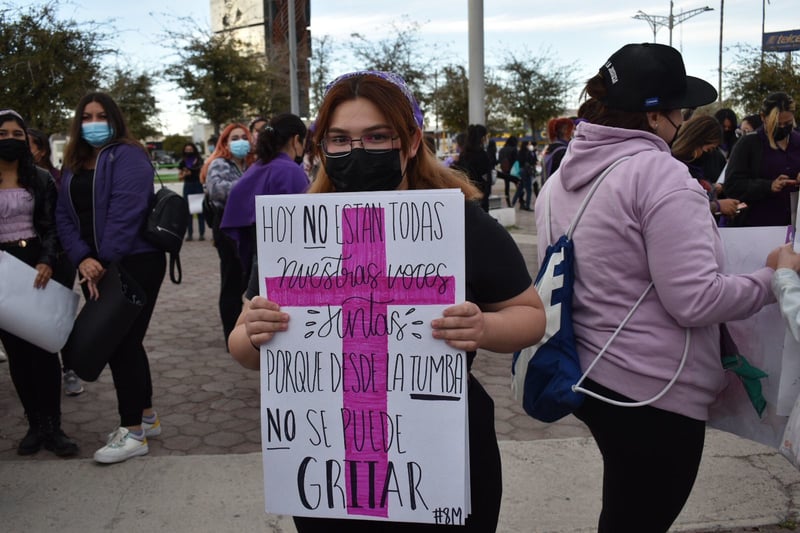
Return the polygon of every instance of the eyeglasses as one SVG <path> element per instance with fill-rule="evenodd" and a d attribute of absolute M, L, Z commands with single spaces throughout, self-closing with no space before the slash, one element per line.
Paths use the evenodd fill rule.
<path fill-rule="evenodd" d="M 338 135 L 330 135 L 325 137 L 320 144 L 325 155 L 332 158 L 344 157 L 350 154 L 352 150 L 353 143 L 359 142 L 367 153 L 377 154 L 389 152 L 393 149 L 393 142 L 400 137 L 388 133 L 373 133 L 364 135 L 360 138 L 352 138 L 348 136 Z"/>

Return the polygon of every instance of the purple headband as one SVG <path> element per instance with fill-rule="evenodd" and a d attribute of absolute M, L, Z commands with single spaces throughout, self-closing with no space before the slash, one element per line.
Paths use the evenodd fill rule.
<path fill-rule="evenodd" d="M 24 120 L 21 115 L 12 109 L 3 109 L 5 110 L 0 110 L 0 116 L 7 115 L 12 115 L 18 118 L 22 121 L 24 122 Z"/>
<path fill-rule="evenodd" d="M 417 125 L 421 128 L 423 127 L 423 114 L 415 98 L 403 78 L 397 74 L 392 72 L 369 70 L 362 70 L 348 73 L 341 75 L 327 85 L 323 99 L 332 87 L 340 82 L 354 77 L 363 76 L 372 76 L 380 78 L 391 83 L 400 89 L 410 104 Z"/>

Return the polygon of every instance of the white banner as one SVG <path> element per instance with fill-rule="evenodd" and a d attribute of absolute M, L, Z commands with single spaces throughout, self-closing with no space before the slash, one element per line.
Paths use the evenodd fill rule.
<path fill-rule="evenodd" d="M 256 226 L 261 294 L 278 303 L 291 317 L 288 331 L 277 334 L 261 351 L 262 433 L 266 510 L 273 513 L 303 516 L 462 524 L 469 512 L 469 467 L 467 441 L 467 355 L 432 337 L 430 323 L 448 307 L 464 300 L 464 197 L 459 190 L 260 196 L 256 198 Z"/>

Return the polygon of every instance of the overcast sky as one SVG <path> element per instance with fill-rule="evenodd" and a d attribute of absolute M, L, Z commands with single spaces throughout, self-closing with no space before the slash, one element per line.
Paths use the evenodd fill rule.
<path fill-rule="evenodd" d="M 632 19 L 637 12 L 666 17 L 670 9 L 669 0 L 615 0 L 611 3 L 592 0 L 526 1 L 522 0 L 484 0 L 485 63 L 487 67 L 499 65 L 509 50 L 521 55 L 549 53 L 557 65 L 575 65 L 578 80 L 589 78 L 616 49 L 629 42 L 648 42 L 653 40 L 652 28 L 646 21 Z M 387 38 L 386 31 L 391 23 L 404 17 L 421 25 L 420 35 L 426 45 L 419 50 L 434 63 L 467 63 L 467 32 L 468 16 L 466 0 L 406 0 L 402 2 L 384 2 L 377 0 L 311 0 L 311 33 L 316 38 L 329 34 L 335 43 L 343 44 L 353 31 L 377 39 Z M 165 45 L 164 34 L 179 25 L 178 16 L 191 16 L 202 26 L 209 27 L 209 3 L 202 0 L 139 0 L 119 3 L 106 0 L 62 0 L 62 16 L 82 20 L 91 19 L 112 24 L 119 32 L 117 45 L 123 52 L 120 62 L 136 69 L 159 69 L 176 58 Z M 688 73 L 705 79 L 717 87 L 721 2 L 674 1 L 673 14 L 677 19 L 684 12 L 707 6 L 714 9 L 689 19 L 673 28 L 672 42 L 683 54 Z M 762 0 L 728 0 L 724 5 L 723 47 L 741 43 L 757 46 L 761 43 Z M 158 86 L 159 107 L 164 111 L 161 118 L 167 133 L 184 133 L 191 122 L 179 91 L 166 82 Z M 765 32 L 800 29 L 800 11 L 797 0 L 771 0 L 766 6 Z M 734 52 L 723 48 L 723 54 L 723 71 L 734 63 Z M 336 74 L 359 66 L 350 63 L 342 50 L 343 64 L 334 69 Z M 669 30 L 665 26 L 657 32 L 657 42 L 669 43 Z M 569 101 L 568 106 L 577 106 L 577 101 Z"/>

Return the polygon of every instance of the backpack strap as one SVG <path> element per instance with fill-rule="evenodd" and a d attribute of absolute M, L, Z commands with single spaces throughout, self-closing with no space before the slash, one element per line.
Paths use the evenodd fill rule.
<path fill-rule="evenodd" d="M 182 280 L 182 271 L 180 259 L 179 254 L 169 253 L 169 263 L 170 261 L 169 270 L 170 280 L 175 284 L 180 284 Z M 177 275 L 175 274 L 177 269 Z"/>
<path fill-rule="evenodd" d="M 609 166 L 594 180 L 589 191 L 580 205 L 566 233 L 567 238 L 571 240 L 576 226 L 587 207 L 596 190 L 608 174 L 621 163 L 630 158 L 630 156 L 626 156 L 616 161 Z M 551 212 L 550 195 L 553 185 L 551 184 L 545 191 L 545 233 L 550 244 L 553 243 L 551 220 L 550 214 Z"/>
<path fill-rule="evenodd" d="M 625 407 L 639 407 L 648 405 L 658 400 L 674 385 L 683 369 L 688 355 L 691 337 L 691 328 L 685 328 L 685 344 L 680 363 L 673 377 L 658 394 L 647 400 L 636 402 L 624 402 L 611 399 L 584 388 L 581 385 L 595 365 L 606 352 L 608 348 L 628 322 L 632 316 L 654 285 L 651 281 L 589 366 L 584 372 L 576 384 L 571 387 L 574 392 L 579 392 L 613 405 Z M 567 238 L 571 240 L 576 227 L 590 201 L 599 185 L 614 168 L 631 156 L 626 156 L 614 162 L 608 167 L 594 180 L 589 191 L 579 207 L 566 233 Z M 550 215 L 550 193 L 551 185 L 545 193 L 545 222 L 547 239 L 552 243 L 552 237 Z"/>

